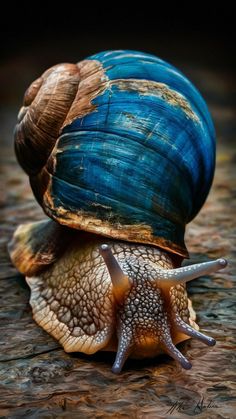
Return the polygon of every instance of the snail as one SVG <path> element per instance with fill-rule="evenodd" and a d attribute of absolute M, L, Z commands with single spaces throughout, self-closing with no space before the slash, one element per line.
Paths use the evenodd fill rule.
<path fill-rule="evenodd" d="M 81 352 L 92 354 L 100 350 L 117 352 L 112 372 L 119 373 L 128 357 L 140 358 L 153 357 L 164 352 L 171 356 L 185 369 L 191 368 L 190 361 L 175 347 L 178 343 L 193 337 L 210 346 L 215 345 L 215 340 L 201 333 L 196 322 L 196 316 L 186 290 L 186 282 L 224 268 L 228 262 L 223 259 L 181 267 L 182 260 L 189 257 L 184 241 L 185 227 L 198 213 L 206 199 L 212 183 L 215 161 L 215 136 L 213 124 L 207 106 L 199 92 L 181 72 L 156 56 L 141 52 L 120 50 L 100 52 L 76 64 L 59 64 L 49 69 L 29 87 L 25 94 L 15 131 L 15 150 L 19 163 L 28 175 L 34 195 L 49 219 L 19 226 L 9 245 L 10 256 L 17 269 L 25 275 L 31 290 L 30 302 L 36 322 L 61 343 L 66 352 Z"/>

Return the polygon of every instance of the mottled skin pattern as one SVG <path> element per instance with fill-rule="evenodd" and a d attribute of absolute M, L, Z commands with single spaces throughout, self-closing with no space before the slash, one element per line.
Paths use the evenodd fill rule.
<path fill-rule="evenodd" d="M 132 340 L 131 356 L 140 357 L 153 356 L 166 350 L 165 341 L 172 337 L 174 343 L 189 338 L 175 330 L 171 312 L 178 314 L 185 322 L 189 322 L 188 300 L 185 285 L 178 285 L 167 290 L 157 286 L 155 282 L 159 269 L 173 268 L 173 264 L 168 254 L 154 247 L 124 242 L 105 240 L 111 247 L 112 251 L 123 271 L 129 278 L 132 287 L 124 296 L 123 301 L 119 303 L 115 301 L 112 290 L 112 285 L 109 273 L 102 257 L 99 253 L 99 245 L 105 242 L 103 237 L 96 240 L 85 240 L 82 246 L 74 241 L 62 257 L 44 272 L 37 276 L 26 278 L 31 290 L 31 302 L 34 317 L 38 324 L 60 341 L 67 352 L 79 351 L 91 354 L 99 350 L 117 350 L 117 344 L 116 333 L 118 338 Z"/>
<path fill-rule="evenodd" d="M 99 350 L 116 351 L 116 357 L 112 370 L 115 374 L 120 372 L 128 356 L 139 358 L 152 357 L 163 352 L 168 354 L 180 363 L 183 368 L 187 369 L 191 368 L 191 364 L 176 347 L 177 343 L 193 337 L 210 346 L 215 345 L 215 340 L 199 332 L 195 319 L 195 314 L 187 297 L 185 283 L 202 275 L 206 275 L 224 268 L 227 264 L 226 260 L 222 259 L 176 268 L 181 263 L 175 256 L 153 246 L 114 240 L 82 231 L 78 232 L 63 227 L 53 221 L 49 220 L 18 227 L 9 245 L 9 251 L 13 262 L 20 272 L 24 274 L 31 289 L 30 301 L 36 322 L 59 341 L 67 352 L 82 352 L 91 354 Z M 54 243 L 55 236 L 58 243 Z"/>

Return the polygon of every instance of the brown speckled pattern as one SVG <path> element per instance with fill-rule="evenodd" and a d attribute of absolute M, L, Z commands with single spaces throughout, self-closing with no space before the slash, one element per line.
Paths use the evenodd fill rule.
<path fill-rule="evenodd" d="M 134 313 L 133 318 L 132 327 L 137 330 L 137 339 L 144 340 L 144 346 L 146 341 L 143 330 L 148 331 L 148 335 L 149 335 L 158 340 L 163 332 L 163 328 L 167 330 L 172 318 L 176 313 L 184 322 L 189 323 L 189 315 L 187 291 L 186 290 L 185 285 L 178 285 L 170 289 L 170 298 L 167 302 L 168 310 L 166 310 L 164 306 L 165 300 L 160 290 L 150 281 L 146 280 L 144 288 L 141 283 L 137 286 L 133 287 L 126 301 L 125 306 L 127 310 L 121 317 L 125 324 L 130 314 L 130 307 Z M 138 311 L 142 313 L 138 318 Z"/>
<path fill-rule="evenodd" d="M 130 281 L 133 285 L 125 298 L 123 307 L 117 307 L 112 292 L 112 286 L 109 274 L 102 257 L 99 253 L 99 246 L 104 240 L 85 240 L 83 246 L 79 245 L 75 240 L 61 258 L 42 274 L 26 279 L 31 289 L 31 302 L 34 317 L 37 323 L 53 336 L 60 341 L 66 351 L 70 352 L 79 351 L 87 353 L 93 353 L 101 349 L 116 350 L 114 343 L 114 337 L 117 327 L 117 311 L 121 321 L 131 328 L 136 337 L 136 347 L 133 356 L 151 356 L 160 352 L 159 337 L 169 328 L 168 324 L 171 318 L 163 307 L 164 299 L 162 292 L 155 284 L 156 275 L 159 268 L 172 268 L 173 264 L 168 254 L 153 247 L 123 242 L 104 241 L 110 244 L 113 253 L 123 270 L 129 277 Z M 187 323 L 189 317 L 187 296 L 184 285 L 178 285 L 171 289 L 171 305 Z M 175 342 L 183 339 L 175 338 Z M 150 345 L 146 345 L 149 340 Z"/>
<path fill-rule="evenodd" d="M 136 346 L 141 348 L 141 354 L 143 351 L 143 356 L 147 356 L 149 344 L 154 345 L 154 350 L 156 350 L 161 339 L 161 335 L 163 335 L 168 327 L 168 322 L 167 315 L 163 309 L 164 303 L 161 292 L 150 280 L 145 280 L 145 286 L 142 285 L 141 281 L 132 287 L 125 301 L 124 306 L 121 307 L 119 311 L 120 327 L 123 336 L 126 340 L 131 339 Z"/>
<path fill-rule="evenodd" d="M 179 284 L 170 289 L 170 303 L 171 311 L 174 313 L 179 314 L 180 317 L 187 323 L 188 323 L 189 319 L 188 300 L 187 293 L 185 285 Z"/>

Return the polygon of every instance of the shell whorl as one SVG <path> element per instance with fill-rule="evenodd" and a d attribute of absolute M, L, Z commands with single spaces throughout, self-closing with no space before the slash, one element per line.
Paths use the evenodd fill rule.
<path fill-rule="evenodd" d="M 71 64 L 61 64 L 55 66 L 44 72 L 42 76 L 33 82 L 27 90 L 24 97 L 23 106 L 20 111 L 18 117 L 18 122 L 15 132 L 15 148 L 18 159 L 27 174 L 31 176 L 36 175 L 45 165 L 59 135 L 61 128 L 77 92 L 79 81 L 79 69 L 77 65 Z"/>
<path fill-rule="evenodd" d="M 151 244 L 185 257 L 189 254 L 184 243 L 185 225 L 197 214 L 204 202 L 209 191 L 214 173 L 215 153 L 215 141 L 213 124 L 206 105 L 200 94 L 182 73 L 169 64 L 152 55 L 133 51 L 105 51 L 97 54 L 77 64 L 62 64 L 46 71 L 43 76 L 34 82 L 26 93 L 24 107 L 20 114 L 15 136 L 16 151 L 19 161 L 30 177 L 30 182 L 36 197 L 48 216 L 64 225 L 121 240 Z"/>

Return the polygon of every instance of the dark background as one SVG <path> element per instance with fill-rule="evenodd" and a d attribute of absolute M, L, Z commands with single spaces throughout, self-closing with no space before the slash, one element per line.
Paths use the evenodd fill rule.
<path fill-rule="evenodd" d="M 55 2 L 44 2 L 23 2 L 16 7 L 12 2 L 5 6 L 10 10 L 2 16 L 0 28 L 2 33 L 3 47 L 2 59 L 9 58 L 15 54 L 30 53 L 36 56 L 40 63 L 56 56 L 59 60 L 67 58 L 74 60 L 79 56 L 90 54 L 101 49 L 128 48 L 137 48 L 156 53 L 161 53 L 166 58 L 178 55 L 191 60 L 206 60 L 210 64 L 217 63 L 217 57 L 223 53 L 221 62 L 225 60 L 229 63 L 233 57 L 234 34 L 236 21 L 234 7 L 226 2 L 213 2 L 218 4 L 210 5 L 205 2 L 189 2 L 185 4 L 181 2 L 165 2 L 155 2 L 155 11 L 149 1 L 145 3 L 131 7 L 128 1 L 113 3 L 108 7 L 106 3 L 98 4 L 66 1 L 62 6 Z"/>
<path fill-rule="evenodd" d="M 209 86 L 215 73 L 224 82 L 224 90 L 223 101 L 228 104 L 235 103 L 234 95 L 235 87 L 235 54 L 234 39 L 236 22 L 234 8 L 226 2 L 211 6 L 206 3 L 192 2 L 186 4 L 178 2 L 173 4 L 156 2 L 155 11 L 151 2 L 145 2 L 131 6 L 127 3 L 113 2 L 110 7 L 104 3 L 98 4 L 66 1 L 60 5 L 55 2 L 32 2 L 5 3 L 5 9 L 1 16 L 0 33 L 1 46 L 0 63 L 0 116 L 1 120 L 0 129 L 0 141 L 7 142 L 12 141 L 12 133 L 16 118 L 17 110 L 21 104 L 24 92 L 30 83 L 49 67 L 60 62 L 76 62 L 95 52 L 110 49 L 135 49 L 153 53 L 179 67 L 197 86 L 208 102 L 214 99 L 214 87 L 206 95 L 204 90 L 205 82 L 201 84 L 201 77 L 198 72 L 199 68 L 209 79 Z"/>

